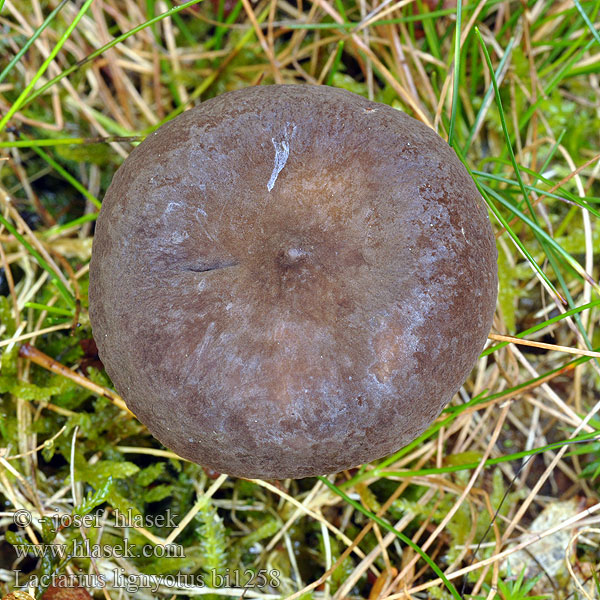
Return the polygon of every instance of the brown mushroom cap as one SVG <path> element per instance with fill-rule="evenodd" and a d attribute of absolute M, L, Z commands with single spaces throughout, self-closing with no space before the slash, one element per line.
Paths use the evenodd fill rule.
<path fill-rule="evenodd" d="M 160 441 L 183 457 L 228 474 L 253 478 L 295 478 L 334 472 L 385 456 L 410 442 L 428 427 L 466 378 L 484 344 L 491 325 L 497 290 L 497 253 L 487 211 L 471 178 L 448 145 L 429 128 L 395 109 L 330 86 L 276 85 L 247 88 L 212 98 L 161 127 L 134 150 L 115 175 L 98 218 L 90 268 L 90 316 L 101 359 L 128 406 Z"/>

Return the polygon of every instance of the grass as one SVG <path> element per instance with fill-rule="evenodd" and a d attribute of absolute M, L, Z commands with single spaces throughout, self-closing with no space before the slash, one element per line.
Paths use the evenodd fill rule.
<path fill-rule="evenodd" d="M 600 598 L 599 572 L 600 383 L 599 276 L 600 69 L 599 0 L 448 1 L 286 0 L 194 0 L 184 3 L 150 0 L 0 1 L 0 594 L 7 594 L 17 585 L 39 599 L 51 577 L 68 576 L 99 598 L 241 597 L 266 598 Z M 211 473 L 163 448 L 125 408 L 96 358 L 87 311 L 88 268 L 94 219 L 114 171 L 137 143 L 165 122 L 198 102 L 232 89 L 275 82 L 333 85 L 398 108 L 430 125 L 451 144 L 472 175 L 489 208 L 499 251 L 500 292 L 491 340 L 463 388 L 428 431 L 390 457 L 335 476 L 284 482 L 248 481 Z M 117 556 L 125 543 L 151 548 L 150 557 Z M 113 549 L 107 558 L 79 551 L 86 540 Z M 123 527 L 118 514 L 129 516 L 132 527 Z"/>

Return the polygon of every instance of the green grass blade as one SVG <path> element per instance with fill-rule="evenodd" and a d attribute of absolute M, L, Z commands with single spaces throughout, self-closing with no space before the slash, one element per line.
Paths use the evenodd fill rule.
<path fill-rule="evenodd" d="M 174 12 L 172 17 L 175 24 L 179 30 L 190 46 L 194 46 L 197 42 L 192 33 L 187 26 L 185 22 L 178 13 L 179 12 Z M 170 11 L 174 8 L 171 0 L 166 0 L 167 7 Z"/>
<path fill-rule="evenodd" d="M 38 28 L 34 32 L 24 45 L 13 58 L 0 74 L 0 84 L 19 61 L 21 58 L 40 35 L 52 21 L 69 0 L 62 0 Z"/>
<path fill-rule="evenodd" d="M 0 222 L 26 249 L 37 261 L 41 268 L 45 270 L 56 285 L 61 294 L 68 304 L 73 307 L 75 306 L 75 300 L 72 294 L 52 268 L 46 261 L 16 229 L 3 215 L 0 215 Z"/>
<path fill-rule="evenodd" d="M 600 36 L 588 16 L 583 9 L 579 0 L 573 0 L 574 3 L 578 11 L 581 15 L 585 23 L 595 39 L 600 46 Z"/>
<path fill-rule="evenodd" d="M 342 18 L 345 23 L 348 23 L 348 19 L 345 8 L 343 2 L 343 0 L 335 0 L 335 3 L 338 11 Z"/>
<path fill-rule="evenodd" d="M 385 530 L 394 534 L 404 543 L 413 549 L 432 569 L 436 574 L 444 583 L 452 595 L 457 600 L 462 600 L 453 584 L 447 578 L 441 570 L 426 553 L 420 547 L 404 534 L 393 527 L 387 522 L 367 509 L 358 502 L 349 497 L 344 491 L 324 477 L 320 475 L 319 479 L 324 484 L 333 492 L 339 496 L 347 503 L 376 523 Z"/>
<path fill-rule="evenodd" d="M 155 4 L 156 4 L 155 0 L 146 0 L 146 16 L 150 16 L 152 21 L 155 17 Z M 155 21 L 151 26 L 151 30 L 155 41 L 158 47 L 162 46 L 161 40 L 156 25 Z"/>
<path fill-rule="evenodd" d="M 544 87 L 543 92 L 545 93 L 539 95 L 537 99 L 525 112 L 519 121 L 519 129 L 522 129 L 528 122 L 533 114 L 544 100 L 545 98 L 549 96 L 552 92 L 569 73 L 570 68 L 584 55 L 585 55 L 594 43 L 596 39 L 591 39 L 582 48 L 567 61 L 548 83 Z"/>
<path fill-rule="evenodd" d="M 442 60 L 442 51 L 440 45 L 440 38 L 435 28 L 435 24 L 431 19 L 421 21 L 421 22 L 427 43 L 426 47 L 434 58 L 438 60 Z M 417 5 L 417 12 L 420 14 L 427 14 L 428 10 L 428 5 L 427 7 L 422 0 Z"/>
<path fill-rule="evenodd" d="M 518 164 L 517 164 L 506 122 L 499 90 L 490 56 L 478 27 L 475 27 L 475 32 L 479 40 L 491 77 L 502 128 L 504 134 L 509 155 L 523 195 L 527 203 L 531 215 L 536 224 L 538 221 L 537 216 L 534 210 L 523 182 Z"/>
<path fill-rule="evenodd" d="M 500 212 L 492 201 L 482 183 L 473 177 L 473 172 L 465 160 L 460 150 L 455 147 L 456 154 L 463 163 L 469 174 L 473 179 L 479 191 L 485 200 L 493 214 L 503 227 L 519 250 L 524 255 L 546 284 L 564 303 L 564 297 L 557 291 L 555 287 L 520 240 L 517 234 L 513 231 L 508 222 Z"/>
<path fill-rule="evenodd" d="M 29 94 L 37 82 L 43 75 L 62 47 L 69 38 L 71 34 L 94 0 L 86 0 L 75 17 L 53 47 L 45 61 L 42 64 L 34 76 L 4 116 L 0 121 L 0 132 L 3 131 L 7 123 L 12 117 L 23 105 Z"/>
<path fill-rule="evenodd" d="M 574 438 L 552 443 L 548 445 L 488 459 L 484 463 L 486 467 L 490 467 L 507 462 L 518 460 L 551 451 L 559 449 L 567 445 L 579 443 L 586 443 L 597 438 L 598 433 L 591 432 Z M 390 471 L 377 469 L 369 472 L 370 476 L 403 478 L 412 477 L 418 477 L 458 472 L 466 470 L 474 470 L 479 466 L 479 462 L 473 462 L 457 465 L 452 465 L 444 467 L 424 469 L 420 469 L 411 471 Z"/>
<path fill-rule="evenodd" d="M 473 140 L 475 133 L 479 127 L 482 120 L 484 119 L 487 105 L 491 96 L 494 92 L 494 88 L 493 85 L 488 88 L 469 134 L 467 141 L 463 149 L 463 154 L 467 154 Z M 498 76 L 504 71 L 505 65 L 512 55 L 513 45 L 514 47 L 515 37 L 512 37 L 509 42 L 505 50 L 502 58 L 494 75 L 494 77 L 497 81 Z"/>
<path fill-rule="evenodd" d="M 241 0 L 238 1 L 225 20 L 224 24 L 217 27 L 214 35 L 205 45 L 206 50 L 214 49 L 219 50 L 222 46 L 222 40 L 224 36 L 229 30 L 227 26 L 235 22 L 243 7 Z"/>
<path fill-rule="evenodd" d="M 596 300 L 586 304 L 569 310 L 523 331 L 515 334 L 514 337 L 521 339 L 526 337 L 531 334 L 536 332 L 564 319 L 581 313 L 594 307 L 600 305 L 600 300 Z M 480 358 L 487 356 L 504 347 L 510 344 L 512 342 L 500 342 L 487 348 L 480 354 Z"/>
<path fill-rule="evenodd" d="M 59 174 L 95 206 L 99 209 L 101 206 L 101 202 L 92 194 L 74 177 L 48 154 L 40 148 L 31 145 L 32 150 L 45 161 Z"/>
<path fill-rule="evenodd" d="M 98 216 L 98 213 L 88 213 L 84 215 L 66 223 L 60 225 L 56 225 L 44 231 L 40 234 L 43 239 L 46 239 L 56 235 L 59 235 L 63 233 L 68 230 L 88 222 L 96 220 Z"/>
<path fill-rule="evenodd" d="M 508 201 L 500 194 L 487 186 L 482 185 L 486 192 L 493 197 L 522 221 L 538 236 L 557 252 L 581 277 L 587 281 L 600 293 L 600 287 L 574 258 L 568 253 L 548 234 L 535 222 Z"/>
<path fill-rule="evenodd" d="M 69 317 L 71 317 L 74 315 L 74 311 L 72 309 L 71 311 L 57 307 L 51 306 L 46 305 L 33 302 L 27 302 L 24 306 L 28 308 L 31 308 L 44 311 Z"/>
<path fill-rule="evenodd" d="M 0 148 L 29 148 L 47 146 L 54 146 L 74 144 L 81 144 L 85 142 L 85 138 L 44 138 L 46 139 L 24 140 L 19 140 L 0 142 Z"/>
<path fill-rule="evenodd" d="M 476 181 L 480 192 L 488 204 L 493 213 L 496 218 L 507 232 L 511 238 L 513 242 L 527 259 L 543 280 L 558 297 L 564 302 L 563 296 L 559 293 L 538 264 L 522 243 L 516 233 L 512 229 L 509 224 L 491 201 L 485 189 Z"/>
<path fill-rule="evenodd" d="M 210 75 L 204 79 L 200 85 L 189 95 L 189 99 L 187 104 L 183 104 L 177 107 L 172 111 L 158 123 L 146 129 L 143 133 L 147 135 L 155 131 L 165 123 L 171 120 L 185 110 L 186 106 L 202 96 L 208 88 L 212 85 L 219 75 L 219 69 L 214 69 Z M 255 32 L 253 28 L 249 28 L 244 34 L 237 43 L 233 50 L 232 54 L 236 54 L 248 43 L 251 38 L 255 36 Z M 260 24 L 264 22 L 268 16 L 271 8 L 268 5 L 257 18 L 257 22 Z"/>
<path fill-rule="evenodd" d="M 461 39 L 462 11 L 462 0 L 458 0 L 456 10 L 456 26 L 455 35 L 454 58 L 453 85 L 453 92 L 451 116 L 449 131 L 448 143 L 452 148 L 454 145 L 454 139 L 457 113 L 460 100 L 459 93 L 460 75 L 461 53 L 461 47 L 460 43 Z"/>
<path fill-rule="evenodd" d="M 59 81 L 66 77 L 84 65 L 90 62 L 107 50 L 113 47 L 142 30 L 166 18 L 204 0 L 190 0 L 183 4 L 176 6 L 137 26 L 125 33 L 115 38 L 106 44 L 99 48 L 77 63 L 68 68 L 42 86 L 37 90 L 23 102 L 23 106 L 30 103 Z"/>
<path fill-rule="evenodd" d="M 526 189 L 535 193 L 559 200 L 573 203 L 581 208 L 586 210 L 598 218 L 600 218 L 600 212 L 588 204 L 582 201 L 582 199 L 559 187 L 560 194 L 539 188 L 536 185 L 524 184 Z M 519 182 L 506 177 L 476 170 L 472 172 L 478 177 L 504 183 L 514 187 L 520 187 Z M 523 171 L 530 172 L 530 171 L 545 183 L 549 183 L 542 176 L 528 169 L 522 168 Z"/>
<path fill-rule="evenodd" d="M 557 138 L 555 142 L 549 152 L 544 162 L 539 170 L 539 174 L 536 173 L 533 182 L 534 186 L 538 179 L 542 178 L 541 173 L 545 172 L 552 160 L 559 147 L 562 142 L 563 138 L 566 133 L 566 129 L 563 129 Z"/>
<path fill-rule="evenodd" d="M 340 40 L 337 45 L 336 54 L 329 73 L 327 78 L 326 85 L 332 85 L 334 77 L 339 68 L 345 43 L 345 40 Z"/>
<path fill-rule="evenodd" d="M 91 139 L 87 138 L 52 138 L 8 141 L 0 142 L 0 148 L 26 148 L 47 147 L 69 145 L 77 145 L 97 143 L 108 143 L 117 141 L 130 142 L 138 142 L 143 140 L 144 136 L 109 136 L 107 137 L 95 138 Z"/>
<path fill-rule="evenodd" d="M 554 258 L 551 252 L 549 259 L 553 265 L 559 284 L 565 295 L 567 304 L 571 309 L 575 308 L 575 303 L 571 294 L 568 286 L 560 270 L 555 267 L 553 263 Z M 592 350 L 592 343 L 582 322 L 579 314 L 574 314 L 573 318 L 585 343 L 588 350 Z M 594 358 L 595 363 L 600 366 L 598 359 Z"/>

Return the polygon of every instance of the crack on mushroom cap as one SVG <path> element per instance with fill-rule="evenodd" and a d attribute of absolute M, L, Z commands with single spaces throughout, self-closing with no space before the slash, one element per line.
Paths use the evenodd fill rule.
<path fill-rule="evenodd" d="M 229 260 L 230 261 L 220 261 L 215 263 L 207 264 L 199 266 L 188 266 L 187 269 L 188 271 L 200 273 L 213 271 L 215 270 L 224 269 L 229 267 L 238 266 L 239 264 L 238 262 Z"/>

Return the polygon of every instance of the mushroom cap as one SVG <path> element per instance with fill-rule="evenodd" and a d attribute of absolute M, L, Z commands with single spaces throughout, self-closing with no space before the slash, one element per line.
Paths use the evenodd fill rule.
<path fill-rule="evenodd" d="M 251 478 L 296 478 L 336 472 L 385 456 L 412 441 L 430 425 L 467 377 L 489 334 L 497 295 L 497 251 L 485 205 L 469 175 L 447 143 L 425 125 L 390 107 L 333 87 L 301 85 L 275 85 L 246 88 L 210 99 L 164 125 L 134 149 L 115 175 L 98 217 L 90 267 L 90 318 L 101 358 L 115 386 L 133 412 L 163 444 L 185 458 L 227 474 Z"/>

